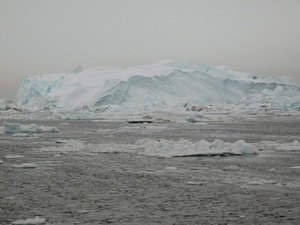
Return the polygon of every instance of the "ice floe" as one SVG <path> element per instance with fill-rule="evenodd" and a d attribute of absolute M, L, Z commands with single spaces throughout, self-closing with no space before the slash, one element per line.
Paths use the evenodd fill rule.
<path fill-rule="evenodd" d="M 289 144 L 283 144 L 279 145 L 276 149 L 276 151 L 281 152 L 300 152 L 300 145 L 299 141 L 296 140 L 291 143 Z"/>
<path fill-rule="evenodd" d="M 189 140 L 183 139 L 176 141 L 167 140 L 163 139 L 159 140 L 147 139 L 141 139 L 135 143 L 135 145 L 139 151 L 137 152 L 140 154 L 152 156 L 178 157 L 183 156 L 204 156 L 227 155 L 231 155 L 254 154 L 258 154 L 259 152 L 255 146 L 247 143 L 242 140 L 232 143 L 224 142 L 218 139 L 213 142 L 209 142 L 202 140 L 197 142 L 193 142 Z"/>
<path fill-rule="evenodd" d="M 100 152 L 105 153 L 129 153 L 148 156 L 168 158 L 173 157 L 202 156 L 226 156 L 233 155 L 254 154 L 258 154 L 259 152 L 255 146 L 240 140 L 234 143 L 224 142 L 218 139 L 213 142 L 208 142 L 204 140 L 199 141 L 195 142 L 182 138 L 177 141 L 161 139 L 157 140 L 147 138 L 145 139 L 139 139 L 136 143 L 132 144 L 86 144 L 82 142 L 73 140 L 58 147 L 44 147 L 40 151 L 67 152 L 98 153 Z"/>
<path fill-rule="evenodd" d="M 292 166 L 294 167 L 290 167 L 288 168 L 295 169 L 300 169 L 300 166 Z"/>
<path fill-rule="evenodd" d="M 208 184 L 208 182 L 198 181 L 189 181 L 185 182 L 185 184 L 192 185 L 203 185 Z"/>
<path fill-rule="evenodd" d="M 38 167 L 37 166 L 36 164 L 30 163 L 25 163 L 18 165 L 14 165 L 11 167 L 16 168 L 31 169 Z"/>
<path fill-rule="evenodd" d="M 46 225 L 46 219 L 44 218 L 42 218 L 38 216 L 36 216 L 36 217 L 32 219 L 18 220 L 15 221 L 11 224 L 14 225 Z"/>
<path fill-rule="evenodd" d="M 241 169 L 241 168 L 235 165 L 233 166 L 227 166 L 222 169 L 225 171 L 240 171 Z"/>
<path fill-rule="evenodd" d="M 19 123 L 8 123 L 4 122 L 4 132 L 7 133 L 48 133 L 59 132 L 59 129 L 56 127 L 49 126 L 45 126 L 43 125 L 39 126 L 35 124 L 25 125 L 23 125 Z"/>

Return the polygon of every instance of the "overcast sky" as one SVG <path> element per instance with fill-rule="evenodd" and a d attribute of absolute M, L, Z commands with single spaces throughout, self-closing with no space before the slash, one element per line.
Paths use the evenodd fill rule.
<path fill-rule="evenodd" d="M 229 65 L 233 70 L 261 75 L 284 75 L 293 77 L 296 82 L 300 84 L 300 0 L 0 0 L 0 98 L 14 98 L 23 76 L 27 74 L 32 74 L 36 75 L 70 71 L 78 66 L 88 67 L 110 65 L 132 65 L 149 64 L 160 59 L 181 59 L 201 62 L 212 66 L 221 65 Z"/>

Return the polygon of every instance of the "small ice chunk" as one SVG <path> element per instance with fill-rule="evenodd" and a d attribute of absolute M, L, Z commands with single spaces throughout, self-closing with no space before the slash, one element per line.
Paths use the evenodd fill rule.
<path fill-rule="evenodd" d="M 204 117 L 202 116 L 203 117 L 199 116 L 189 116 L 191 117 L 187 117 L 186 120 L 186 121 L 190 123 L 195 123 L 203 121 L 201 119 Z"/>
<path fill-rule="evenodd" d="M 12 223 L 12 225 L 44 225 L 46 224 L 46 220 L 47 219 L 36 216 L 35 218 L 31 219 L 22 220 L 18 220 Z"/>
<path fill-rule="evenodd" d="M 292 166 L 294 167 L 290 167 L 288 168 L 295 169 L 300 169 L 300 166 Z"/>
<path fill-rule="evenodd" d="M 165 170 L 177 170 L 177 167 L 165 167 Z"/>
<path fill-rule="evenodd" d="M 5 200 L 14 200 L 18 198 L 16 197 L 12 196 L 10 197 L 6 197 Z"/>
<path fill-rule="evenodd" d="M 272 168 L 267 171 L 271 172 L 276 171 L 276 169 L 274 168 Z"/>
<path fill-rule="evenodd" d="M 79 214 L 87 214 L 91 212 L 87 210 L 86 210 L 81 210 L 76 212 Z"/>
<path fill-rule="evenodd" d="M 63 153 L 60 153 L 53 156 L 56 158 L 60 158 L 63 157 Z"/>
<path fill-rule="evenodd" d="M 55 143 L 69 143 L 69 141 L 67 140 L 63 140 L 59 139 L 55 141 L 57 142 Z"/>
<path fill-rule="evenodd" d="M 232 152 L 236 153 L 247 154 L 258 154 L 259 152 L 258 150 L 254 145 L 247 143 L 243 140 L 240 140 L 234 143 L 230 146 Z"/>
<path fill-rule="evenodd" d="M 189 181 L 184 184 L 193 185 L 204 185 L 208 183 L 209 182 L 197 181 Z"/>
<path fill-rule="evenodd" d="M 283 152 L 299 152 L 300 150 L 300 143 L 296 140 L 294 141 L 290 144 L 281 144 L 278 148 L 277 146 L 276 151 Z"/>
<path fill-rule="evenodd" d="M 241 169 L 241 168 L 235 165 L 233 166 L 227 166 L 222 169 L 225 171 L 240 171 Z"/>
<path fill-rule="evenodd" d="M 12 167 L 16 168 L 20 168 L 29 169 L 35 168 L 38 166 L 32 163 L 24 163 L 19 165 L 15 165 Z"/>
<path fill-rule="evenodd" d="M 253 181 L 248 183 L 250 185 L 262 185 L 265 183 L 258 181 Z"/>
<path fill-rule="evenodd" d="M 20 159 L 25 157 L 22 155 L 8 155 L 4 157 L 7 159 Z"/>
<path fill-rule="evenodd" d="M 4 161 L 2 160 L 0 160 L 0 164 L 4 164 Z"/>

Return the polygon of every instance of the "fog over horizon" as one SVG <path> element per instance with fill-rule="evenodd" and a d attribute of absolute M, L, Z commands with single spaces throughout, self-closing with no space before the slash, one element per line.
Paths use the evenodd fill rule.
<path fill-rule="evenodd" d="M 235 71 L 252 73 L 258 75 L 291 76 L 296 83 L 300 84 L 300 0 L 247 0 L 243 1 L 235 0 L 220 1 L 216 0 L 153 0 L 149 1 L 131 0 L 113 0 L 109 1 L 99 0 L 29 0 L 25 1 L 9 0 L 0 0 L 0 26 L 1 30 L 0 43 L 0 98 L 14 99 L 23 76 L 30 74 L 34 75 L 69 72 L 79 66 L 86 68 L 98 66 L 116 66 L 121 65 L 132 66 L 146 64 L 151 64 L 160 59 L 180 59 L 198 62 L 213 66 L 222 65 L 228 65 Z"/>

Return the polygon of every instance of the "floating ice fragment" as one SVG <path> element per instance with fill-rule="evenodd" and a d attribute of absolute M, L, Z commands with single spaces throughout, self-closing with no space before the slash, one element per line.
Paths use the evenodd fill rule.
<path fill-rule="evenodd" d="M 276 148 L 276 151 L 281 152 L 296 152 L 300 151 L 300 142 L 299 144 L 298 140 L 293 141 L 291 144 L 281 144 L 280 146 Z"/>
<path fill-rule="evenodd" d="M 246 154 L 258 154 L 259 152 L 258 150 L 254 145 L 246 143 L 244 140 L 240 140 L 234 143 L 230 146 L 231 151 L 235 153 Z"/>
<path fill-rule="evenodd" d="M 63 157 L 64 154 L 61 153 L 59 154 L 54 155 L 55 158 L 59 158 Z"/>
<path fill-rule="evenodd" d="M 248 183 L 250 185 L 262 185 L 265 183 L 258 181 L 253 181 Z"/>
<path fill-rule="evenodd" d="M 256 147 L 253 145 L 246 143 L 242 140 L 238 141 L 235 143 L 230 143 L 224 142 L 220 140 L 216 140 L 211 143 L 204 140 L 194 142 L 182 138 L 177 141 L 165 140 L 166 139 L 156 140 L 151 139 L 141 139 L 135 143 L 135 145 L 140 154 L 152 156 L 169 157 L 175 157 L 198 156 L 214 156 L 219 155 L 223 156 L 234 155 L 251 154 L 249 153 L 255 154 L 259 153 Z"/>
<path fill-rule="evenodd" d="M 290 167 L 288 168 L 295 169 L 300 169 L 300 166 L 292 166 L 294 167 Z"/>
<path fill-rule="evenodd" d="M 165 170 L 177 170 L 177 167 L 165 167 Z"/>
<path fill-rule="evenodd" d="M 86 210 L 81 210 L 76 212 L 79 214 L 87 214 L 91 212 L 87 210 Z"/>
<path fill-rule="evenodd" d="M 186 121 L 190 123 L 194 123 L 203 121 L 202 118 L 203 120 L 203 116 L 201 115 L 195 115 L 193 116 L 188 117 L 187 116 Z"/>
<path fill-rule="evenodd" d="M 46 224 L 46 220 L 47 219 L 36 216 L 35 218 L 31 219 L 22 220 L 18 220 L 12 223 L 12 225 L 44 225 Z"/>
<path fill-rule="evenodd" d="M 6 197 L 5 200 L 14 200 L 18 198 L 16 197 L 12 196 L 10 197 Z"/>
<path fill-rule="evenodd" d="M 32 163 L 24 163 L 19 165 L 15 165 L 12 167 L 17 168 L 32 169 L 37 167 L 37 165 Z"/>
<path fill-rule="evenodd" d="M 223 168 L 224 171 L 240 171 L 241 169 L 241 168 L 235 165 L 233 166 L 228 166 Z"/>
<path fill-rule="evenodd" d="M 39 126 L 35 124 L 25 125 L 23 125 L 19 123 L 8 123 L 4 122 L 4 132 L 7 133 L 48 133 L 59 132 L 58 128 L 49 126 Z"/>
<path fill-rule="evenodd" d="M 67 140 L 63 140 L 59 139 L 55 141 L 57 142 L 55 143 L 69 143 L 69 141 Z"/>
<path fill-rule="evenodd" d="M 208 184 L 208 182 L 198 181 L 189 181 L 184 184 L 193 185 L 203 185 Z"/>
<path fill-rule="evenodd" d="M 4 161 L 2 160 L 0 160 L 0 164 L 4 164 Z"/>

